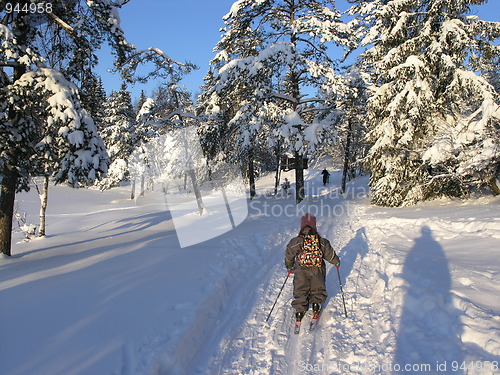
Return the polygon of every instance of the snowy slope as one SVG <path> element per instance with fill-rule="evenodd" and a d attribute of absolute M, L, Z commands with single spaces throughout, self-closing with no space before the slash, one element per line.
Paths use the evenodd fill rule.
<path fill-rule="evenodd" d="M 443 200 L 400 209 L 371 208 L 366 198 L 366 178 L 351 184 L 346 198 L 338 195 L 339 173 L 334 173 L 331 185 L 323 189 L 317 169 L 308 171 L 308 199 L 296 209 L 293 196 L 272 197 L 266 194 L 272 187 L 272 175 L 258 182 L 262 194 L 250 205 L 250 215 L 237 229 L 204 243 L 181 249 L 162 194 L 151 192 L 136 201 L 129 201 L 127 187 L 101 193 L 91 190 L 76 191 L 60 186 L 51 188 L 46 238 L 16 244 L 14 259 L 0 258 L 0 297 L 4 317 L 0 322 L 0 374 L 326 374 L 381 374 L 412 373 L 497 374 L 500 355 L 500 280 L 498 255 L 500 240 L 499 198 L 482 198 L 466 202 Z M 283 254 L 286 243 L 298 231 L 299 217 L 308 210 L 318 216 L 319 231 L 331 241 L 342 259 L 341 272 L 349 317 L 344 317 L 336 268 L 328 268 L 327 285 L 330 294 L 315 334 L 305 331 L 295 337 L 291 332 L 291 279 L 287 283 L 268 325 L 264 321 L 285 278 Z M 36 195 L 19 194 L 19 211 L 27 211 L 34 218 L 39 206 Z"/>

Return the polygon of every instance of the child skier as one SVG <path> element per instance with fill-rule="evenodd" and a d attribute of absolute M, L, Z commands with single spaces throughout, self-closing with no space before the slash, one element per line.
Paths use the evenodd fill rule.
<path fill-rule="evenodd" d="M 300 231 L 298 236 L 291 239 L 287 246 L 285 254 L 285 264 L 288 270 L 293 270 L 294 274 L 293 288 L 293 297 L 292 306 L 296 311 L 296 320 L 300 322 L 311 304 L 314 312 L 319 313 L 322 305 L 328 296 L 325 283 L 326 273 L 326 266 L 324 260 L 326 260 L 337 267 L 340 265 L 340 260 L 328 240 L 320 237 L 317 231 L 316 224 L 316 217 L 310 214 L 305 214 L 301 219 Z"/>

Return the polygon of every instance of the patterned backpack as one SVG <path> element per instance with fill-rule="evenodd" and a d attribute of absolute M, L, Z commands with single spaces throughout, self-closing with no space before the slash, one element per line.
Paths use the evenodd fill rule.
<path fill-rule="evenodd" d="M 323 253 L 320 244 L 320 239 L 318 235 L 314 234 L 308 234 L 302 236 L 304 240 L 302 249 L 297 257 L 299 262 L 301 266 L 305 266 L 307 267 L 312 266 L 321 267 L 322 265 Z"/>

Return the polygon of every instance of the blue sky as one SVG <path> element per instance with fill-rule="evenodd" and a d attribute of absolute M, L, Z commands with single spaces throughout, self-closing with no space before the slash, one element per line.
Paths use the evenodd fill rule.
<path fill-rule="evenodd" d="M 208 70 L 209 62 L 214 56 L 213 49 L 221 37 L 220 29 L 224 24 L 222 17 L 228 13 L 234 1 L 230 0 L 132 0 L 121 9 L 120 14 L 122 27 L 128 40 L 139 49 L 153 46 L 159 48 L 172 58 L 180 62 L 189 61 L 197 65 L 200 69 L 187 76 L 182 83 L 191 91 L 196 93 L 199 86 L 203 84 L 203 78 Z M 118 76 L 106 72 L 112 65 L 112 56 L 104 49 L 100 56 L 100 65 L 97 71 L 102 78 L 107 93 L 120 88 L 120 81 Z M 500 21 L 500 0 L 490 0 L 485 4 L 475 8 L 480 19 L 491 21 Z M 129 88 L 134 98 L 138 97 L 141 90 L 145 90 L 146 94 L 150 95 L 160 82 L 152 81 L 145 85 L 137 85 Z M 339 9 L 344 9 L 343 0 L 337 0 Z"/>
<path fill-rule="evenodd" d="M 233 0 L 132 0 L 120 10 L 121 25 L 129 42 L 141 49 L 153 46 L 159 48 L 173 59 L 181 62 L 189 61 L 197 65 L 200 69 L 192 73 L 184 79 L 183 84 L 192 91 L 197 91 L 199 86 L 203 84 L 203 78 L 208 70 L 210 60 L 214 57 L 213 50 L 221 35 L 220 28 L 224 26 L 223 16 L 228 13 L 233 3 Z M 101 75 L 107 93 L 120 88 L 119 76 L 106 73 L 106 69 L 112 68 L 112 58 L 106 50 L 100 56 L 100 65 L 97 72 Z M 137 97 L 143 88 L 148 95 L 161 83 L 152 81 L 146 85 L 136 85 L 128 89 Z"/>

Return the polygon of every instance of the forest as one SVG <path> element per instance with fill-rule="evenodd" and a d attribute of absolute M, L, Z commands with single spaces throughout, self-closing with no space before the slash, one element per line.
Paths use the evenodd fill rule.
<path fill-rule="evenodd" d="M 194 187 L 212 178 L 226 162 L 242 171 L 249 184 L 250 197 L 255 195 L 255 177 L 278 170 L 285 155 L 295 160 L 297 204 L 303 199 L 303 159 L 329 156 L 344 170 L 342 184 L 359 174 L 370 174 L 371 203 L 395 208 L 441 197 L 467 197 L 474 193 L 500 195 L 500 164 L 499 55 L 500 22 L 483 21 L 471 13 L 471 5 L 480 5 L 486 0 L 349 0 L 351 7 L 344 13 L 337 11 L 334 0 L 236 0 L 224 18 L 225 26 L 198 97 L 180 86 L 181 78 L 196 68 L 193 64 L 175 61 L 157 47 L 141 50 L 128 42 L 119 22 L 119 10 L 128 0 L 72 0 L 39 4 L 35 0 L 0 1 L 0 162 L 2 185 L 0 200 L 0 248 L 9 256 L 16 193 L 35 185 L 39 192 L 42 215 L 50 182 L 68 184 L 74 187 L 96 186 L 104 190 L 139 177 L 143 185 L 162 178 L 189 179 Z M 115 69 L 123 81 L 122 88 L 107 96 L 95 68 L 99 62 L 95 52 L 106 42 L 113 50 Z M 182 157 L 176 150 L 187 146 L 176 135 L 179 129 L 194 129 L 203 149 L 194 162 L 198 165 L 190 174 L 175 164 Z M 128 86 L 152 79 L 162 82 L 151 97 L 141 96 L 134 104 Z M 146 74 L 139 74 L 138 67 L 146 63 L 154 67 Z M 42 218 L 38 235 L 45 234 Z"/>

